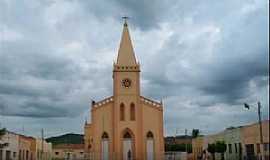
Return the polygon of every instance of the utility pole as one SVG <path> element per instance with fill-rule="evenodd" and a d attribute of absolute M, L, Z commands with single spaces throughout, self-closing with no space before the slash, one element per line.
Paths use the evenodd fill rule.
<path fill-rule="evenodd" d="M 43 160 L 44 144 L 44 130 L 42 127 L 41 134 L 41 160 Z"/>
<path fill-rule="evenodd" d="M 188 152 L 187 147 L 187 143 L 188 139 L 187 134 L 187 129 L 185 129 L 185 137 L 186 141 L 185 144 L 185 148 L 186 154 Z"/>
<path fill-rule="evenodd" d="M 261 105 L 259 101 L 258 104 L 258 114 L 259 124 L 260 136 L 260 140 L 261 146 L 260 144 L 261 149 L 260 147 L 262 155 L 261 156 L 262 158 L 260 159 L 264 160 L 264 155 L 263 140 L 262 128 L 261 113 Z"/>
<path fill-rule="evenodd" d="M 262 126 L 261 115 L 261 104 L 262 103 L 258 102 L 258 108 L 257 106 L 258 112 L 258 117 L 259 129 L 260 143 L 261 156 L 260 159 L 263 160 L 265 159 L 264 156 L 263 140 Z M 250 106 L 246 103 L 244 103 L 244 107 L 248 109 L 250 109 Z"/>

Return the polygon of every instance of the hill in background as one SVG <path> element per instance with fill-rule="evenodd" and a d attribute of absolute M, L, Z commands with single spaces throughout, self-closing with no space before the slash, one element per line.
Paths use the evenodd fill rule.
<path fill-rule="evenodd" d="M 80 134 L 67 133 L 69 134 L 59 135 L 61 136 L 51 137 L 46 139 L 47 142 L 51 142 L 53 145 L 64 144 L 83 144 L 84 142 L 83 138 L 84 136 Z"/>

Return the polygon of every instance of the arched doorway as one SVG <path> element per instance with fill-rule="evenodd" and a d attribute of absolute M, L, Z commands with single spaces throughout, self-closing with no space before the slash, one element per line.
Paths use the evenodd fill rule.
<path fill-rule="evenodd" d="M 152 132 L 150 131 L 149 131 L 146 136 L 146 148 L 147 156 L 147 160 L 154 160 L 154 136 Z"/>
<path fill-rule="evenodd" d="M 101 157 L 102 155 L 102 160 L 109 160 L 109 137 L 107 133 L 105 131 L 102 135 L 102 140 L 101 144 L 102 142 L 101 148 L 102 146 L 102 154 Z"/>
<path fill-rule="evenodd" d="M 123 153 L 123 160 L 133 160 L 135 158 L 134 147 L 135 147 L 134 144 L 134 137 L 132 133 L 129 129 L 126 129 L 123 133 L 123 147 L 122 145 Z"/>

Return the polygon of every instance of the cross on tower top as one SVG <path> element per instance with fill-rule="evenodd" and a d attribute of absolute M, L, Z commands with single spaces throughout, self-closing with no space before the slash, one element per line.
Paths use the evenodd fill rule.
<path fill-rule="evenodd" d="M 127 20 L 130 18 L 127 16 L 123 16 L 122 19 L 124 19 L 124 26 L 127 26 Z"/>

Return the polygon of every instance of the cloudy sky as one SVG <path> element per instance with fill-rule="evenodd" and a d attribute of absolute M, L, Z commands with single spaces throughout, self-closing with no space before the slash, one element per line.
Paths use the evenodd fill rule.
<path fill-rule="evenodd" d="M 166 135 L 183 134 L 186 127 L 190 133 L 192 128 L 200 128 L 203 134 L 213 133 L 230 126 L 236 126 L 251 123 L 257 121 L 256 108 L 249 110 L 244 110 L 243 103 L 247 102 L 255 107 L 258 100 L 262 102 L 264 119 L 268 118 L 268 83 L 269 77 L 268 72 L 269 44 L 268 30 L 269 24 L 269 5 L 267 0 L 173 0 L 169 1 L 159 0 L 150 1 L 142 0 L 93 0 L 89 1 L 81 0 L 0 0 L 0 119 L 1 125 L 13 131 L 30 135 L 39 136 L 41 128 L 44 128 L 46 137 L 69 132 L 82 133 L 85 119 L 89 119 L 89 106 L 91 99 L 100 100 L 112 94 L 112 63 L 116 58 L 123 24 L 121 17 L 125 15 L 130 17 L 129 22 L 130 30 L 136 55 L 141 64 L 142 85 L 142 95 L 158 100 L 164 99 L 164 116 Z"/>

